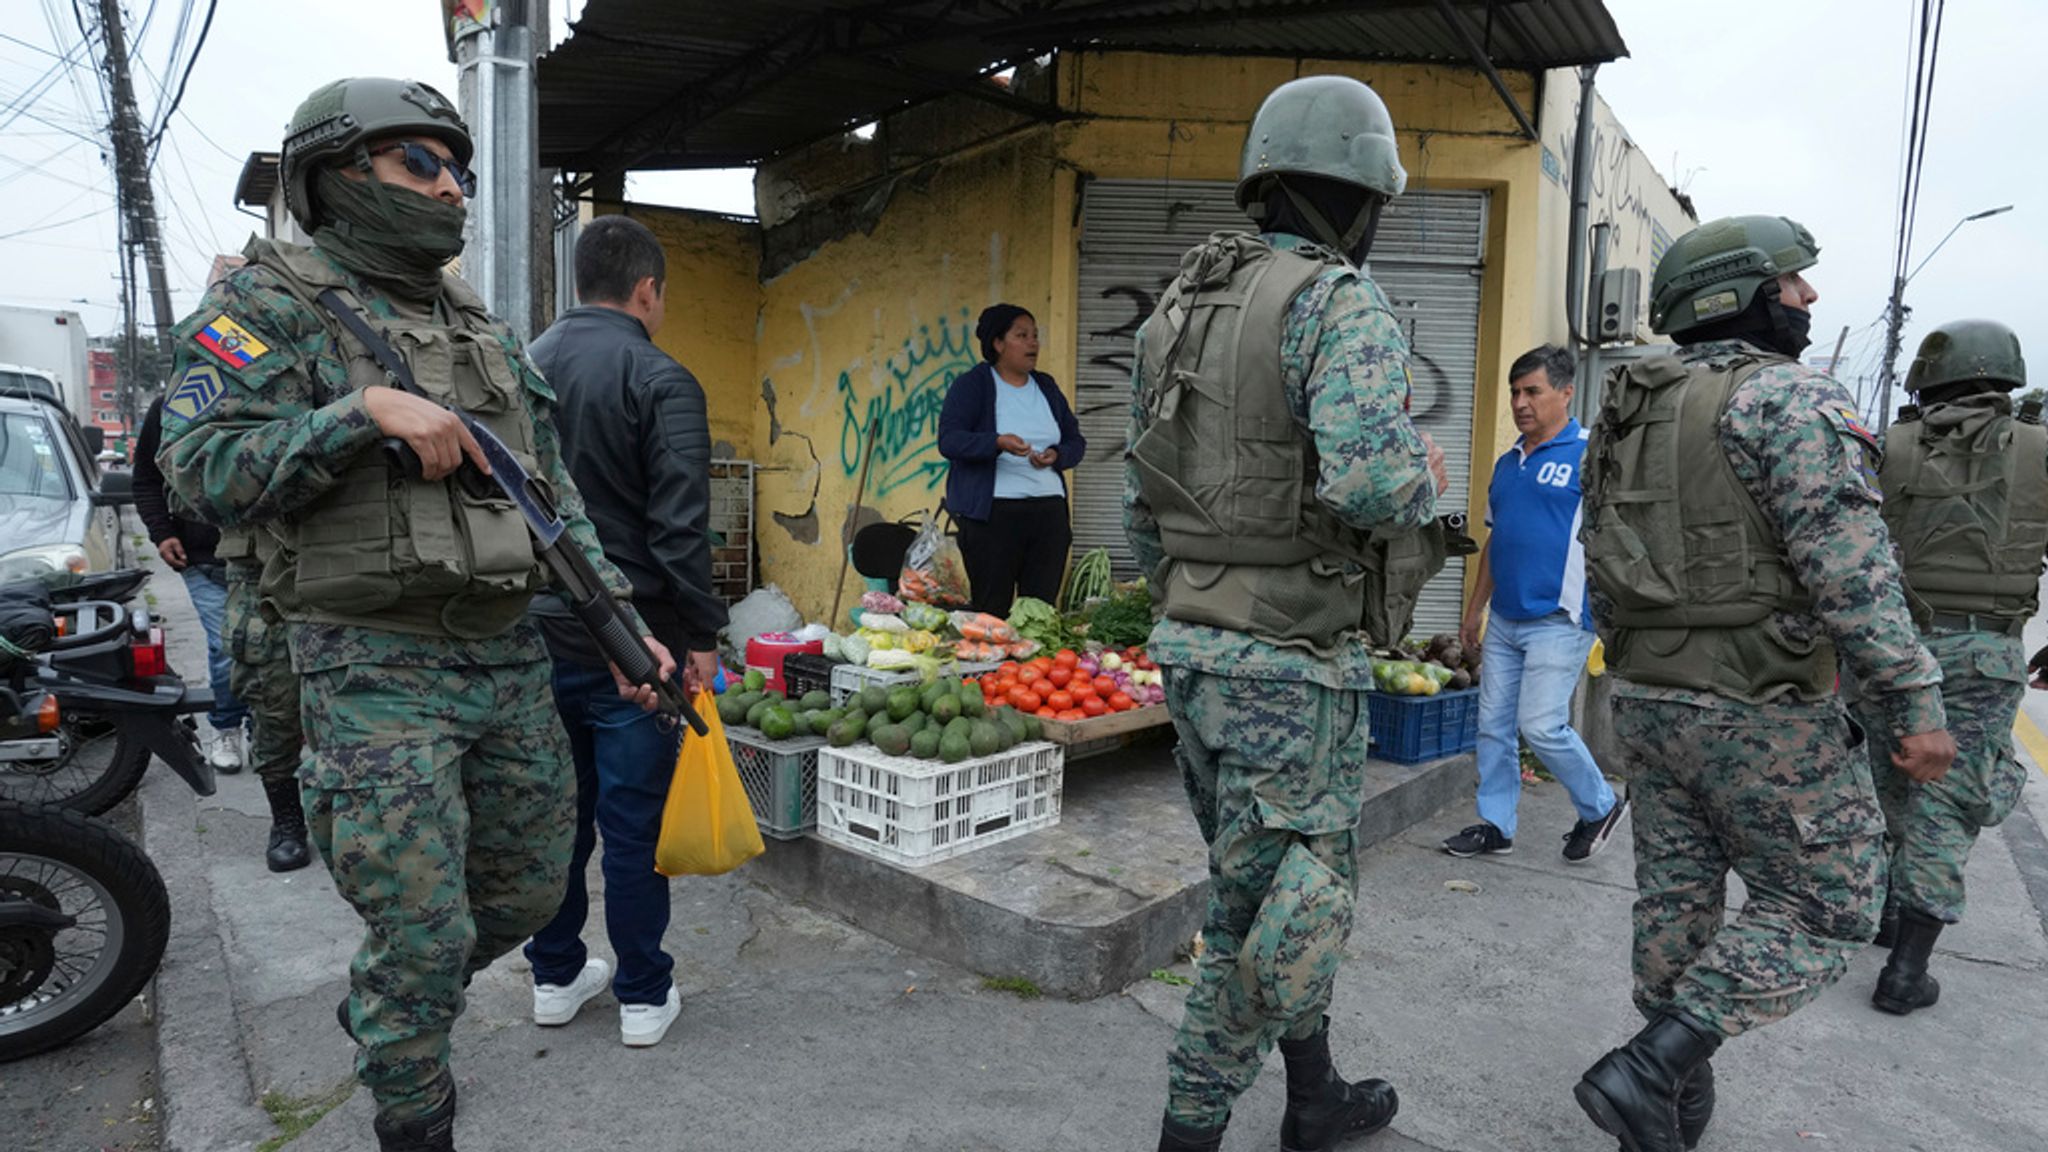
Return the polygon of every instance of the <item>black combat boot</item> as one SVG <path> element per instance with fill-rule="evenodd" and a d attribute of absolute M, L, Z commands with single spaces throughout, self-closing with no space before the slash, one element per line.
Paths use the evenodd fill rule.
<path fill-rule="evenodd" d="M 1899 914 L 1899 906 L 1894 898 L 1888 895 L 1883 907 L 1878 932 L 1872 943 L 1877 947 L 1889 949 L 1895 945 Z"/>
<path fill-rule="evenodd" d="M 1722 1034 L 1686 1014 L 1674 1012 L 1659 1016 L 1626 1045 L 1610 1052 L 1585 1073 L 1574 1094 L 1581 1107 L 1600 1129 L 1618 1138 L 1622 1152 L 1679 1152 L 1685 1145 L 1680 1131 L 1678 1101 L 1685 1081 L 1708 1061 L 1721 1042 Z"/>
<path fill-rule="evenodd" d="M 1396 1090 L 1384 1080 L 1371 1079 L 1353 1083 L 1344 1081 L 1334 1069 L 1328 1046 L 1329 1020 L 1325 1016 L 1320 1032 L 1305 1040 L 1279 1040 L 1287 1075 L 1287 1106 L 1283 1119 L 1280 1141 L 1283 1152 L 1321 1152 L 1351 1138 L 1378 1132 L 1389 1125 L 1399 1108 Z"/>
<path fill-rule="evenodd" d="M 1680 1134 L 1685 1147 L 1688 1151 L 1696 1147 L 1711 1119 L 1715 1101 L 1714 1078 L 1710 1062 L 1702 1062 L 1682 1084 L 1677 1099 L 1677 1111 Z"/>
<path fill-rule="evenodd" d="M 1900 913 L 1895 943 L 1872 996 L 1872 1003 L 1882 1011 L 1902 1016 L 1937 1003 L 1940 985 L 1927 969 L 1933 947 L 1945 926 L 1944 922 L 1915 908 L 1903 908 Z"/>
<path fill-rule="evenodd" d="M 445 1087 L 446 1093 L 441 1103 L 428 1112 L 402 1121 L 387 1121 L 381 1114 L 373 1121 L 373 1128 L 379 1143 L 379 1152 L 455 1152 L 452 1135 L 456 1109 L 456 1089 L 451 1075 L 444 1070 L 436 1084 Z"/>
<path fill-rule="evenodd" d="M 1211 1129 L 1198 1129 L 1178 1122 L 1170 1116 L 1164 1116 L 1158 1152 L 1220 1152 L 1227 1120 Z"/>
<path fill-rule="evenodd" d="M 311 862 L 308 842 L 309 834 L 296 781 L 287 777 L 283 780 L 267 779 L 263 782 L 272 817 L 266 858 L 268 869 L 273 872 L 286 872 L 306 867 Z"/>

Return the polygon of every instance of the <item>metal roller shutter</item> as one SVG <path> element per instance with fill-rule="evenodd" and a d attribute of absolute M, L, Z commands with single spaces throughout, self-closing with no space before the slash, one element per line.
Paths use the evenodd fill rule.
<path fill-rule="evenodd" d="M 1175 273 L 1184 252 L 1213 232 L 1251 227 L 1235 205 L 1231 183 L 1100 179 L 1085 185 L 1079 272 L 1077 414 L 1091 447 L 1073 482 L 1075 549 L 1109 548 L 1120 577 L 1136 572 L 1122 530 L 1122 453 L 1128 429 L 1134 335 Z M 1471 449 L 1487 195 L 1478 191 L 1411 192 L 1393 202 L 1381 221 L 1370 269 L 1408 334 L 1412 354 L 1413 418 L 1444 449 L 1452 490 L 1445 508 L 1463 509 L 1472 472 Z M 1423 593 L 1414 628 L 1419 633 L 1455 630 L 1462 614 L 1463 561 L 1454 559 Z"/>

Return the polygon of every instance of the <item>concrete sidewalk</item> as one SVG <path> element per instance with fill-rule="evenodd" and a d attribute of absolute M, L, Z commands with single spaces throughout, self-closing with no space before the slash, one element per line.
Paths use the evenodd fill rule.
<path fill-rule="evenodd" d="M 526 966 L 511 956 L 478 978 L 454 1040 L 464 1149 L 772 1149 L 1050 1152 L 1153 1147 L 1164 1096 L 1164 1057 L 1178 1018 L 1187 965 L 1097 1000 L 1026 999 L 869 935 L 752 882 L 745 869 L 733 877 L 676 882 L 670 941 L 686 1008 L 661 1047 L 628 1051 L 617 1042 L 615 1002 L 603 995 L 564 1029 L 532 1026 Z M 1612 1147 L 1579 1113 L 1569 1090 L 1584 1067 L 1634 1030 L 1627 963 L 1632 849 L 1626 834 L 1587 866 L 1565 866 L 1552 845 L 1573 819 L 1561 788 L 1548 784 L 1526 796 L 1520 852 L 1502 860 L 1452 861 L 1434 845 L 1470 818 L 1454 806 L 1366 855 L 1360 919 L 1332 1012 L 1341 1068 L 1394 1079 L 1404 1103 L 1392 1133 L 1354 1146 L 1366 1151 L 1573 1152 Z M 1791 1021 L 1730 1044 L 1716 1062 L 1722 1104 L 1702 1152 L 1774 1150 L 2001 1152 L 2048 1147 L 2048 1098 L 2039 1092 L 2048 1055 L 2048 937 L 2024 871 L 2048 878 L 2048 849 L 2035 814 L 2048 813 L 2048 780 L 2036 773 L 2023 810 L 1982 841 L 1971 868 L 1971 920 L 1942 939 L 1942 1004 L 1904 1021 L 1875 1012 L 1866 1001 L 1882 956 L 1864 953 L 1848 979 Z M 331 1018 L 360 929 L 318 866 L 280 878 L 262 869 L 265 808 L 253 778 L 224 778 L 218 797 L 198 802 L 168 773 L 155 772 L 145 794 L 149 842 L 178 900 L 173 948 L 159 981 L 167 1150 L 244 1150 L 283 1135 L 260 1107 L 311 1119 L 323 1098 L 347 1097 L 287 1145 L 296 1152 L 374 1148 L 367 1094 L 350 1090 L 352 1049 Z M 1273 1149 L 1284 1091 L 1277 1056 L 1238 1108 L 1226 1149 Z M 184 597 L 173 577 L 154 586 L 176 634 Z M 606 955 L 600 919 L 585 934 Z M 1477 882 L 1477 894 L 1445 887 L 1453 879 Z"/>

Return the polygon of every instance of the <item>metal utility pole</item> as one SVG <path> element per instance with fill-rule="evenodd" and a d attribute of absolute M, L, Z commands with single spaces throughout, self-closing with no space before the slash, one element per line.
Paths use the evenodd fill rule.
<path fill-rule="evenodd" d="M 131 79 L 119 0 L 99 0 L 98 9 L 103 41 L 103 64 L 108 76 L 112 99 L 112 120 L 110 131 L 114 146 L 118 194 L 124 222 L 126 244 L 141 246 L 153 306 L 159 353 L 168 347 L 175 321 L 164 263 L 164 252 L 149 173 L 149 161 Z M 133 426 L 135 393 L 131 387 L 127 400 L 130 409 L 125 413 Z M 129 379 L 134 380 L 141 366 L 131 365 Z M 147 385 L 153 387 L 162 381 L 151 379 Z M 161 365 L 151 365 L 153 375 Z"/>
<path fill-rule="evenodd" d="M 502 0 L 482 9 L 483 24 L 470 15 L 470 5 L 453 5 L 449 34 L 458 71 L 458 103 L 474 137 L 478 195 L 468 203 L 470 239 L 465 249 L 463 275 L 489 306 L 524 341 L 533 337 L 537 321 L 531 273 L 535 252 L 533 219 L 538 171 L 537 91 L 534 68 L 539 37 L 547 25 L 546 0 Z"/>
<path fill-rule="evenodd" d="M 1879 427 L 1880 434 L 1888 427 L 1891 418 L 1893 385 L 1895 381 L 1895 362 L 1900 351 L 1902 325 L 1909 310 L 1903 304 L 1903 295 L 1906 287 L 1964 224 L 2010 211 L 2014 207 L 2010 204 L 1967 215 L 1958 221 L 1941 240 L 1909 273 L 1896 277 L 1887 308 L 1887 328 L 1885 348 L 1881 368 Z"/>

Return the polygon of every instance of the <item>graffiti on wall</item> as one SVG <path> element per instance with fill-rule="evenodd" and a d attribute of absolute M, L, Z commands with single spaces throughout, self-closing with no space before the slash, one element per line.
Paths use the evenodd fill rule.
<path fill-rule="evenodd" d="M 1609 258 L 1611 267 L 1634 266 L 1647 270 L 1653 267 L 1674 238 L 1650 208 L 1652 196 L 1661 204 L 1672 196 L 1655 168 L 1603 105 L 1595 107 L 1589 201 L 1594 222 L 1612 223 Z M 1545 150 L 1543 173 L 1569 193 L 1572 175 L 1569 162 L 1577 137 L 1577 98 L 1570 102 L 1569 114 L 1557 117 L 1559 126 Z"/>
<path fill-rule="evenodd" d="M 949 467 L 937 448 L 938 420 L 950 381 L 981 361 L 969 309 L 963 306 L 956 313 L 919 325 L 870 376 L 863 388 L 850 368 L 839 373 L 836 390 L 840 403 L 839 462 L 846 477 L 855 477 L 861 468 L 867 428 L 878 426 L 868 489 L 871 496 L 884 497 L 898 490 L 927 491 L 941 483 Z"/>

